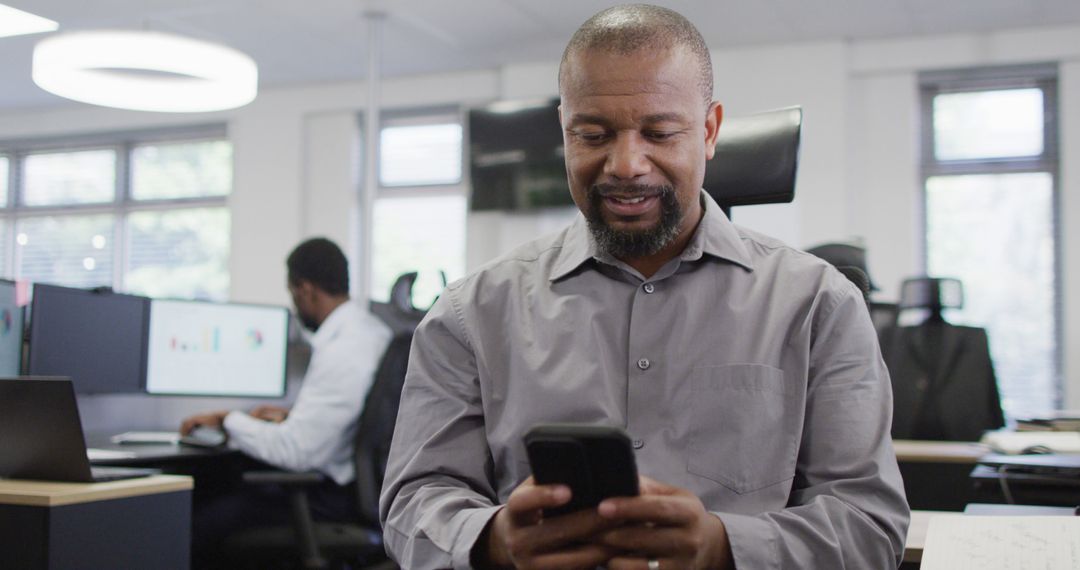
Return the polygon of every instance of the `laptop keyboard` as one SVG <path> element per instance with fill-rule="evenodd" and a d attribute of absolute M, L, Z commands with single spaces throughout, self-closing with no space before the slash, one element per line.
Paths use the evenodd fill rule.
<path fill-rule="evenodd" d="M 159 469 L 145 468 L 111 467 L 101 466 L 91 466 L 91 475 L 95 482 L 104 482 L 144 477 L 161 473 Z"/>

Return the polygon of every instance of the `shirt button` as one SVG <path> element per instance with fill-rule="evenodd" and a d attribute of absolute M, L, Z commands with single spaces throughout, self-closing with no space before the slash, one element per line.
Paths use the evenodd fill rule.
<path fill-rule="evenodd" d="M 643 287 L 645 293 L 650 294 L 654 293 L 655 289 L 655 287 L 653 283 L 646 283 Z"/>
<path fill-rule="evenodd" d="M 642 370 L 646 370 L 650 368 L 651 362 L 646 358 L 642 358 L 637 361 L 638 368 Z"/>
<path fill-rule="evenodd" d="M 917 390 L 921 392 L 926 390 L 928 387 L 928 382 L 926 378 L 919 378 L 916 382 L 916 386 Z"/>
<path fill-rule="evenodd" d="M 644 444 L 643 440 L 637 439 L 632 440 L 632 445 L 634 449 L 639 449 L 643 448 Z"/>

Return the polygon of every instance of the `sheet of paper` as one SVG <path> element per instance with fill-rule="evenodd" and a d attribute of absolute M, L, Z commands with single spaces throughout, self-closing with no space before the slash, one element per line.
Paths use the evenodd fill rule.
<path fill-rule="evenodd" d="M 921 570 L 1074 570 L 1080 568 L 1080 516 L 950 516 L 931 519 L 921 565 Z"/>
<path fill-rule="evenodd" d="M 138 456 L 135 452 L 120 451 L 94 448 L 87 448 L 87 454 L 89 461 L 101 460 L 124 459 L 130 459 Z"/>

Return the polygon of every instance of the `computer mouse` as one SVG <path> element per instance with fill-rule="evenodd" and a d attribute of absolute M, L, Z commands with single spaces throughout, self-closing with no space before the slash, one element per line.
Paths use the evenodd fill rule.
<path fill-rule="evenodd" d="M 180 442 L 185 444 L 206 447 L 216 447 L 224 444 L 227 438 L 226 433 L 222 430 L 205 426 L 196 426 L 186 435 L 181 437 Z"/>

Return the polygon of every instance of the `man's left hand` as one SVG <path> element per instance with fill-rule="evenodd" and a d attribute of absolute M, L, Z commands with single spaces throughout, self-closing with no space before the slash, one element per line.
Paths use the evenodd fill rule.
<path fill-rule="evenodd" d="M 614 558 L 607 565 L 608 570 L 649 570 L 649 560 L 657 561 L 661 570 L 706 569 L 731 570 L 735 567 L 725 527 L 719 517 L 706 511 L 700 499 L 689 491 L 641 477 L 641 496 L 606 499 L 598 506 L 599 515 L 628 524 L 604 533 L 599 539 L 602 543 L 628 553 Z"/>

